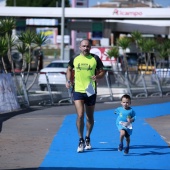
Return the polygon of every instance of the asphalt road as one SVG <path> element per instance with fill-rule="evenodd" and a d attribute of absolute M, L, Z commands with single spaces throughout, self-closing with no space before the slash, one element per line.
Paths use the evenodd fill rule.
<path fill-rule="evenodd" d="M 28 109 L 23 110 L 14 112 L 6 113 L 0 115 L 1 124 L 0 143 L 0 170 L 35 170 L 39 167 L 45 156 L 52 141 L 54 136 L 59 129 L 61 125 L 63 120 L 66 115 L 75 113 L 74 105 L 64 105 L 62 106 L 45 107 L 39 106 L 35 106 Z M 170 145 L 170 135 L 169 131 L 170 127 L 169 120 L 170 122 L 170 115 L 166 116 L 163 116 L 146 120 L 153 128 L 157 130 L 159 134 L 163 137 L 166 142 Z M 132 106 L 135 106 L 152 104 L 168 102 L 170 101 L 170 95 L 162 98 L 158 97 L 149 98 L 145 99 L 138 99 L 132 100 Z M 96 106 L 96 111 L 102 110 L 113 109 L 120 106 L 120 101 L 115 102 L 97 103 Z"/>

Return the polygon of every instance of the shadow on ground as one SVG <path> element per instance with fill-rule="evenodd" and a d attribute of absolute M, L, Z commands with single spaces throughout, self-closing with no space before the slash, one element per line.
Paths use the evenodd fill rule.
<path fill-rule="evenodd" d="M 19 115 L 29 113 L 34 111 L 46 109 L 48 107 L 38 107 L 36 108 L 27 108 L 15 111 L 3 113 L 0 114 L 0 133 L 2 130 L 3 122 L 4 122 L 13 117 Z"/>

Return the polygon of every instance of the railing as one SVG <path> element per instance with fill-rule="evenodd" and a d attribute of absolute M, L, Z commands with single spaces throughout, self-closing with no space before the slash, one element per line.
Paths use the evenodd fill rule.
<path fill-rule="evenodd" d="M 161 78 L 159 73 L 147 74 L 140 73 L 136 71 L 136 72 L 130 71 L 132 72 L 123 72 L 107 71 L 105 77 L 105 82 L 107 82 L 107 93 L 98 93 L 99 97 L 100 95 L 100 100 L 102 100 L 106 98 L 108 98 L 112 101 L 118 97 L 119 97 L 126 93 L 130 95 L 133 98 L 138 98 L 157 97 L 155 96 L 161 97 L 164 95 L 170 95 L 170 78 L 170 74 L 166 72 L 165 74 L 161 73 L 161 75 L 169 75 L 169 76 L 161 76 Z M 98 87 L 98 88 L 102 88 L 102 87 L 99 80 Z"/>
<path fill-rule="evenodd" d="M 161 70 L 155 73 L 151 74 L 143 74 L 136 71 L 125 72 L 121 71 L 120 72 L 112 71 L 107 71 L 104 78 L 97 81 L 97 101 L 101 102 L 108 101 L 112 101 L 119 100 L 124 93 L 129 94 L 133 98 L 161 97 L 165 96 L 170 95 L 170 70 Z M 49 79 L 49 75 L 47 72 L 45 75 L 47 84 L 46 85 L 46 91 L 41 91 L 38 83 L 38 79 L 35 79 L 35 81 L 29 89 L 28 88 L 32 82 L 35 76 L 40 73 L 35 72 L 31 72 L 28 79 L 28 81 L 26 84 L 26 73 L 17 73 L 15 76 L 12 74 L 13 81 L 15 86 L 18 100 L 20 105 L 24 107 L 28 107 L 31 105 L 50 105 L 73 104 L 72 95 L 70 92 L 70 90 L 65 87 L 65 84 L 60 85 L 58 84 L 50 84 Z M 33 102 L 34 94 L 35 98 L 40 95 L 38 102 Z"/>
<path fill-rule="evenodd" d="M 66 98 L 62 98 L 62 99 L 58 101 L 58 104 L 63 104 L 61 103 L 66 102 L 72 104 L 73 100 L 72 99 L 72 95 L 70 90 L 68 89 L 66 89 L 65 84 L 61 85 L 60 86 L 56 84 L 55 86 L 58 86 L 57 90 L 62 92 L 63 93 L 61 94 L 66 93 L 67 98 L 66 96 Z M 51 99 L 49 104 L 51 105 L 55 105 L 53 96 L 51 87 L 49 79 L 49 73 L 45 73 L 46 80 L 47 84 L 47 89 L 49 93 L 50 99 Z M 59 72 L 50 72 L 50 74 L 53 73 L 61 73 Z M 43 104 L 43 105 L 47 103 L 42 102 L 41 104 Z M 65 80 L 66 78 L 66 73 L 65 75 Z M 63 72 L 62 73 L 63 75 Z"/>

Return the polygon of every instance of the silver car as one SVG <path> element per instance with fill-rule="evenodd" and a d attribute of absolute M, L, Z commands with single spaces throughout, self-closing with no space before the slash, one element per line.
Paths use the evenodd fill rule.
<path fill-rule="evenodd" d="M 52 61 L 51 63 L 41 70 L 40 71 L 40 72 L 38 80 L 38 84 L 41 90 L 44 91 L 46 89 L 47 85 L 47 79 L 49 80 L 49 84 L 51 88 L 52 89 L 56 89 L 57 87 L 58 86 L 65 85 L 66 81 L 66 71 L 68 66 L 68 62 L 70 61 L 66 60 L 54 60 L 56 61 Z"/>

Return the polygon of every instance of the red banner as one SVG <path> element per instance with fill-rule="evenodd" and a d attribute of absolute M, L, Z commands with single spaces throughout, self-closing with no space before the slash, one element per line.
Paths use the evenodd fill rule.
<path fill-rule="evenodd" d="M 107 51 L 112 47 L 92 47 L 90 51 L 90 53 L 98 55 L 103 62 L 104 65 L 107 66 L 111 66 L 111 62 L 114 63 L 116 62 L 116 58 L 112 57 L 111 59 L 107 54 Z"/>

